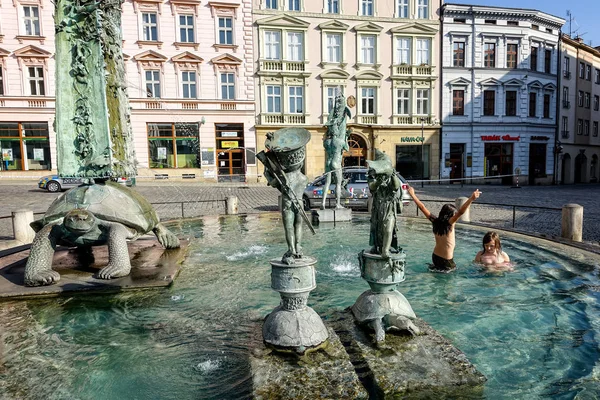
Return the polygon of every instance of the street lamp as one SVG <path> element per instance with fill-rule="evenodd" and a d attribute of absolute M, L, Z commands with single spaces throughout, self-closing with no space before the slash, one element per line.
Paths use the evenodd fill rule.
<path fill-rule="evenodd" d="M 424 185 L 424 162 L 425 164 L 424 157 L 424 126 L 425 118 L 421 116 L 421 186 L 423 189 Z"/>

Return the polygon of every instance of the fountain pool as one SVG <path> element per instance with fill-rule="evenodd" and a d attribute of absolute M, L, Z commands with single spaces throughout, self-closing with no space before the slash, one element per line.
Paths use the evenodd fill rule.
<path fill-rule="evenodd" d="M 214 217 L 181 221 L 171 226 L 176 233 L 198 238 L 190 244 L 190 254 L 173 286 L 168 289 L 5 302 L 0 305 L 1 333 L 0 399 L 226 399 L 249 398 L 253 389 L 246 342 L 254 325 L 263 319 L 279 302 L 279 295 L 270 289 L 270 259 L 280 257 L 285 247 L 278 213 L 249 216 Z M 600 258 L 587 253 L 521 236 L 501 234 L 504 249 L 517 264 L 514 272 L 489 273 L 471 262 L 481 245 L 483 230 L 457 226 L 457 272 L 446 275 L 427 272 L 433 241 L 430 225 L 414 219 L 399 219 L 400 242 L 407 254 L 407 279 L 398 288 L 409 300 L 416 314 L 453 342 L 488 379 L 484 391 L 485 398 L 531 398 L 594 399 L 600 386 L 598 333 L 600 329 Z M 309 297 L 309 305 L 326 320 L 332 311 L 349 307 L 368 286 L 360 277 L 357 252 L 368 247 L 369 228 L 367 216 L 359 216 L 350 224 L 319 227 L 315 236 L 305 233 L 304 252 L 317 258 L 317 287 Z"/>

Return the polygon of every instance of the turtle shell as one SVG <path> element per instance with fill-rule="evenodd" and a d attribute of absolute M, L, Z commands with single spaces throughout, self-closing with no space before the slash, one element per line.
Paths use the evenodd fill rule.
<path fill-rule="evenodd" d="M 125 186 L 108 181 L 89 185 L 81 185 L 66 192 L 57 198 L 50 206 L 42 218 L 32 223 L 32 228 L 37 232 L 44 226 L 59 220 L 72 210 L 77 209 L 84 209 L 93 213 L 97 219 L 120 223 L 142 235 L 150 231 L 158 224 L 159 218 L 150 203 L 137 192 Z"/>
<path fill-rule="evenodd" d="M 417 318 L 407 299 L 401 293 L 396 290 L 384 293 L 375 293 L 369 290 L 361 294 L 351 309 L 357 321 L 362 322 L 366 322 L 382 318 L 389 314 L 401 315 L 410 318 Z"/>

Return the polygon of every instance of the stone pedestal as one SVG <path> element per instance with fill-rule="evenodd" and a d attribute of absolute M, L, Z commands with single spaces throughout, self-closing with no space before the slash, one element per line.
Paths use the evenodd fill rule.
<path fill-rule="evenodd" d="M 291 265 L 285 264 L 278 259 L 274 259 L 270 261 L 272 267 L 271 280 L 271 288 L 280 293 L 281 303 L 267 317 L 263 326 L 263 338 L 266 343 L 273 346 L 277 349 L 293 350 L 299 353 L 303 353 L 308 349 L 318 346 L 328 339 L 327 330 L 318 314 L 306 304 L 311 290 L 316 289 L 316 282 L 314 265 L 318 261 L 312 257 L 303 257 L 295 260 L 295 264 Z"/>
<path fill-rule="evenodd" d="M 315 224 L 330 222 L 344 222 L 351 221 L 352 217 L 352 210 L 348 208 L 334 209 L 320 209 L 312 211 L 312 222 Z"/>
<path fill-rule="evenodd" d="M 561 237 L 578 242 L 582 242 L 583 218 L 583 206 L 576 204 L 567 204 L 562 207 L 561 228 Z"/>

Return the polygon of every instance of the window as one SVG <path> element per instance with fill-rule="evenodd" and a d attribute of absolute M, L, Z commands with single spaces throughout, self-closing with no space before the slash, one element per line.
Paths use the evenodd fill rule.
<path fill-rule="evenodd" d="M 597 111 L 600 109 L 600 96 L 596 95 L 594 95 L 594 110 Z M 1 81 L 0 83 L 0 88 L 1 86 Z"/>
<path fill-rule="evenodd" d="M 551 95 L 549 94 L 544 94 L 543 101 L 543 118 L 550 118 L 550 107 Z"/>
<path fill-rule="evenodd" d="M 24 25 L 24 29 L 25 35 L 30 36 L 40 36 L 40 26 L 39 11 L 39 7 L 35 6 L 23 6 L 23 10 L 24 20 L 23 18 Z"/>
<path fill-rule="evenodd" d="M 429 0 L 417 0 L 417 11 L 418 13 L 417 18 L 424 19 L 428 19 L 429 17 Z"/>
<path fill-rule="evenodd" d="M 326 34 L 326 62 L 332 62 L 337 63 L 341 62 L 341 44 L 342 38 L 341 34 Z"/>
<path fill-rule="evenodd" d="M 341 0 L 328 0 L 327 3 L 327 7 L 328 13 L 339 14 L 340 12 L 339 1 Z"/>
<path fill-rule="evenodd" d="M 506 91 L 506 110 L 505 112 L 506 116 L 516 116 L 517 114 L 517 91 L 513 90 L 508 90 L 510 91 Z"/>
<path fill-rule="evenodd" d="M 600 69 L 596 69 L 595 72 L 595 82 L 596 84 L 600 84 Z"/>
<path fill-rule="evenodd" d="M 397 114 L 402 115 L 410 115 L 410 89 L 397 89 Z"/>
<path fill-rule="evenodd" d="M 581 91 L 578 91 L 578 105 L 579 107 L 583 107 L 583 91 L 579 90 Z"/>
<path fill-rule="evenodd" d="M 566 86 L 564 86 L 562 95 L 563 99 L 562 101 L 563 103 L 563 108 L 568 108 L 570 107 L 569 96 L 569 88 Z"/>
<path fill-rule="evenodd" d="M 326 96 L 327 94 L 327 112 L 330 113 L 333 108 L 335 104 L 335 99 L 336 93 L 339 89 L 341 92 L 341 87 L 339 86 L 329 86 L 325 89 L 327 89 Z"/>
<path fill-rule="evenodd" d="M 417 106 L 416 114 L 421 115 L 425 115 L 429 114 L 429 89 L 416 89 L 416 108 Z"/>
<path fill-rule="evenodd" d="M 591 81 L 591 65 L 586 65 L 586 77 L 585 79 L 589 81 Z"/>
<path fill-rule="evenodd" d="M 281 86 L 271 85 L 266 85 L 267 101 L 267 113 L 281 113 Z"/>
<path fill-rule="evenodd" d="M 397 0 L 397 17 L 400 18 L 409 18 L 409 5 L 408 0 Z"/>
<path fill-rule="evenodd" d="M 147 97 L 161 98 L 160 70 L 145 70 L 146 89 L 146 93 Z"/>
<path fill-rule="evenodd" d="M 510 175 L 514 172 L 512 171 L 513 161 L 513 143 L 485 143 L 484 148 L 485 164 L 484 168 L 485 176 Z"/>
<path fill-rule="evenodd" d="M 590 121 L 588 120 L 584 120 L 583 123 L 584 123 L 583 127 L 584 133 L 583 131 L 584 136 L 589 136 L 590 130 Z"/>
<path fill-rule="evenodd" d="M 465 65 L 465 43 L 463 42 L 454 42 L 453 47 L 453 65 L 456 67 L 464 67 Z"/>
<path fill-rule="evenodd" d="M 562 138 L 567 138 L 569 137 L 568 124 L 568 117 L 564 116 L 562 118 L 562 123 L 561 134 Z"/>
<path fill-rule="evenodd" d="M 495 66 L 495 44 L 493 43 L 485 43 L 484 46 L 484 67 L 489 68 L 494 68 Z"/>
<path fill-rule="evenodd" d="M 404 37 L 399 37 L 396 39 L 397 47 L 397 51 L 396 56 L 397 60 L 397 64 L 410 64 L 411 62 L 410 58 L 411 52 L 411 39 Z"/>
<path fill-rule="evenodd" d="M 491 116 L 495 115 L 495 90 L 485 90 L 484 93 L 484 116 Z"/>
<path fill-rule="evenodd" d="M 530 62 L 530 70 L 537 71 L 538 59 L 538 47 L 533 46 L 531 49 Z"/>
<path fill-rule="evenodd" d="M 301 114 L 304 112 L 303 99 L 303 86 L 288 86 L 289 92 L 288 102 L 289 106 L 289 112 L 293 114 Z"/>
<path fill-rule="evenodd" d="M 534 24 L 532 24 L 531 27 L 533 30 L 539 30 L 539 26 Z"/>
<path fill-rule="evenodd" d="M 288 0 L 288 10 L 291 11 L 300 11 L 300 0 Z"/>
<path fill-rule="evenodd" d="M 599 132 L 598 121 L 594 121 L 593 124 L 593 136 L 596 137 L 597 137 Z"/>
<path fill-rule="evenodd" d="M 547 73 L 551 73 L 551 64 L 552 54 L 552 50 L 548 49 L 546 49 L 544 53 L 544 72 Z"/>
<path fill-rule="evenodd" d="M 265 39 L 265 59 L 272 60 L 280 60 L 280 31 L 264 31 Z"/>
<path fill-rule="evenodd" d="M 235 73 L 221 73 L 221 98 L 228 100 L 235 100 Z"/>
<path fill-rule="evenodd" d="M 278 9 L 278 0 L 266 0 L 266 8 L 269 9 Z"/>
<path fill-rule="evenodd" d="M 577 126 L 577 135 L 582 135 L 583 133 L 583 121 L 582 119 L 578 119 Z"/>
<path fill-rule="evenodd" d="M 570 78 L 570 58 L 567 56 L 565 56 L 563 60 L 563 76 L 568 79 Z"/>
<path fill-rule="evenodd" d="M 1 67 L 0 66 L 0 96 L 3 96 L 5 94 L 4 92 L 4 88 L 3 71 Z"/>
<path fill-rule="evenodd" d="M 517 52 L 518 48 L 517 44 L 512 43 L 514 44 L 507 44 L 507 68 L 513 68 L 511 69 L 517 68 Z"/>
<path fill-rule="evenodd" d="M 147 126 L 149 154 L 149 168 L 199 168 L 198 140 L 199 130 L 199 125 L 186 123 L 182 124 L 160 123 L 149 123 Z"/>
<path fill-rule="evenodd" d="M 579 65 L 579 78 L 584 79 L 585 75 L 585 64 L 582 62 L 580 62 Z"/>
<path fill-rule="evenodd" d="M 458 23 L 464 24 L 466 23 L 466 19 L 464 18 L 455 18 L 454 17 L 453 22 Z"/>
<path fill-rule="evenodd" d="M 453 115 L 464 115 L 464 97 L 465 91 L 463 90 L 453 90 Z"/>
<path fill-rule="evenodd" d="M 362 35 L 361 38 L 361 52 L 362 60 L 361 60 L 363 64 L 375 64 L 375 36 L 371 35 Z"/>
<path fill-rule="evenodd" d="M 371 87 L 362 87 L 361 90 L 361 114 L 366 115 L 368 114 L 371 115 L 375 114 L 375 88 Z"/>
<path fill-rule="evenodd" d="M 535 92 L 530 92 L 529 95 L 529 117 L 536 117 L 537 99 L 537 93 Z"/>
<path fill-rule="evenodd" d="M 517 21 L 507 21 L 507 26 L 519 26 L 519 22 Z"/>
<path fill-rule="evenodd" d="M 374 14 L 374 0 L 361 0 L 361 15 L 366 16 L 373 16 Z"/>
<path fill-rule="evenodd" d="M 416 65 L 430 65 L 430 56 L 429 58 L 430 50 L 430 39 L 416 39 Z"/>
<path fill-rule="evenodd" d="M 28 67 L 28 71 L 29 77 L 28 77 L 30 89 L 30 95 L 34 95 L 43 96 L 45 95 L 45 91 L 44 76 L 43 67 L 34 66 L 32 67 Z"/>
<path fill-rule="evenodd" d="M 591 98 L 590 93 L 586 92 L 584 94 L 584 106 L 589 109 L 591 105 Z"/>
<path fill-rule="evenodd" d="M 194 26 L 194 15 L 180 15 L 179 18 L 180 42 L 185 43 L 195 43 Z"/>
<path fill-rule="evenodd" d="M 0 170 L 51 170 L 51 165 L 48 122 L 38 123 L 0 122 L 0 147 L 4 155 L 2 164 L 0 162 Z"/>
<path fill-rule="evenodd" d="M 143 40 L 148 41 L 158 41 L 158 36 L 157 13 L 142 13 L 142 20 Z"/>
<path fill-rule="evenodd" d="M 490 24 L 495 25 L 498 23 L 496 22 L 498 21 L 494 20 L 487 19 L 485 20 L 484 21 L 485 24 Z"/>
<path fill-rule="evenodd" d="M 192 71 L 182 71 L 182 86 L 183 90 L 182 93 L 184 98 L 192 99 L 197 97 L 197 93 L 196 86 L 197 88 L 196 72 Z"/>
<path fill-rule="evenodd" d="M 218 20 L 219 44 L 232 45 L 233 43 L 233 22 L 232 18 L 228 17 L 219 17 Z"/>
<path fill-rule="evenodd" d="M 287 37 L 288 53 L 286 58 L 290 61 L 304 61 L 303 44 L 303 32 L 288 32 Z"/>

